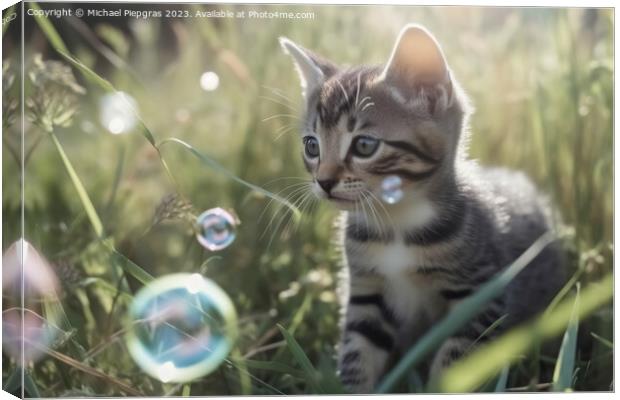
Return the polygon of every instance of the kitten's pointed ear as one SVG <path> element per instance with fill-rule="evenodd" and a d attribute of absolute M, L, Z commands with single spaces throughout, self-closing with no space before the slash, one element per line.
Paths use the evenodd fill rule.
<path fill-rule="evenodd" d="M 393 49 L 389 60 L 381 76 L 385 81 L 399 89 L 405 97 L 411 97 L 419 87 L 442 87 L 447 95 L 451 95 L 451 83 L 449 70 L 440 46 L 434 37 L 426 28 L 416 24 L 409 24 L 402 29 Z"/>
<path fill-rule="evenodd" d="M 337 67 L 330 62 L 318 56 L 306 49 L 296 44 L 285 37 L 280 37 L 279 41 L 285 53 L 289 54 L 293 59 L 300 78 L 303 94 L 306 97 L 318 87 L 330 76 L 335 73 Z"/>

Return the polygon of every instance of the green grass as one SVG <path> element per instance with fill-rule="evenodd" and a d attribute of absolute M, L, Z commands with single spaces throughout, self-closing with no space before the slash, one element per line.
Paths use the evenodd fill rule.
<path fill-rule="evenodd" d="M 302 105 L 298 81 L 288 57 L 281 53 L 276 37 L 283 35 L 341 63 L 385 62 L 397 31 L 407 22 L 421 22 L 437 35 L 453 71 L 472 99 L 477 110 L 471 120 L 471 155 L 485 165 L 501 165 L 525 171 L 553 200 L 564 219 L 568 265 L 573 278 L 543 316 L 514 329 L 457 364 L 429 387 L 422 383 L 414 367 L 456 326 L 453 319 L 442 322 L 421 341 L 383 383 L 380 390 L 401 392 L 407 383 L 415 391 L 609 390 L 612 380 L 612 315 L 610 281 L 613 260 L 612 135 L 613 18 L 611 10 L 560 9 L 271 6 L 275 9 L 312 9 L 317 15 L 313 21 L 198 19 L 190 23 L 161 19 L 130 22 L 127 32 L 102 22 L 80 28 L 27 17 L 26 70 L 32 69 L 35 54 L 65 63 L 87 91 L 78 100 L 72 124 L 46 131 L 28 123 L 24 148 L 31 153 L 25 168 L 25 237 L 54 264 L 63 283 L 59 306 L 64 339 L 56 342 L 41 361 L 27 367 L 26 392 L 43 396 L 271 394 L 340 393 L 333 347 L 338 338 L 338 309 L 335 291 L 339 266 L 337 250 L 332 246 L 334 210 L 302 198 L 295 185 L 305 178 L 296 128 Z M 201 272 L 219 284 L 231 296 L 239 315 L 239 337 L 233 354 L 213 374 L 184 385 L 160 383 L 144 374 L 128 355 L 124 342 L 126 313 L 134 293 L 151 278 L 175 272 Z M 19 124 L 6 118 L 3 125 L 3 250 L 19 237 L 19 206 Z M 217 254 L 206 252 L 195 240 L 191 220 L 203 210 L 218 206 L 234 210 L 240 220 L 235 243 Z M 128 135 L 110 135 L 99 122 L 99 98 L 112 90 L 123 90 L 137 101 L 138 126 Z M 3 27 L 4 57 L 12 66 L 3 79 L 18 68 L 17 25 Z M 172 192 L 189 206 L 181 211 L 155 216 L 161 201 Z M 221 85 L 213 93 L 200 90 L 199 77 L 206 69 L 218 73 Z M 16 364 L 3 353 L 3 379 L 15 391 Z M 499 285 L 463 306 L 463 319 Z M 43 88 L 26 80 L 26 97 L 42 98 Z M 3 99 L 18 98 L 18 85 L 4 86 Z M 559 343 L 550 351 L 545 343 L 551 338 Z M 85 30 L 99 40 L 86 41 Z"/>

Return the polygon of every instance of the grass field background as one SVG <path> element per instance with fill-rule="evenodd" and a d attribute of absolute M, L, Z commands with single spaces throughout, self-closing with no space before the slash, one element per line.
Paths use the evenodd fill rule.
<path fill-rule="evenodd" d="M 247 187 L 208 163 L 215 161 L 237 178 L 298 201 L 292 184 L 304 177 L 297 126 L 302 104 L 299 84 L 289 57 L 283 54 L 276 39 L 283 35 L 341 64 L 385 63 L 398 30 L 409 21 L 423 24 L 437 36 L 452 69 L 477 108 L 471 120 L 471 156 L 484 165 L 500 165 L 523 170 L 551 196 L 563 216 L 571 281 L 548 318 L 532 322 L 536 335 L 515 331 L 502 345 L 516 350 L 507 369 L 502 349 L 490 349 L 481 362 L 475 355 L 436 387 L 421 385 L 415 370 L 403 367 L 403 379 L 382 388 L 392 391 L 457 390 L 611 390 L 612 380 L 612 309 L 609 277 L 612 271 L 613 167 L 613 14 L 611 10 L 524 8 L 341 6 L 131 6 L 136 9 L 225 10 L 312 11 L 314 19 L 185 19 L 25 18 L 25 95 L 28 114 L 24 128 L 26 153 L 24 198 L 25 238 L 51 261 L 62 282 L 59 304 L 64 339 L 55 343 L 51 355 L 27 367 L 27 389 L 43 396 L 129 394 L 117 385 L 122 381 L 142 395 L 289 394 L 338 393 L 333 347 L 338 337 L 337 273 L 340 268 L 336 249 L 332 244 L 334 211 L 327 206 L 306 201 L 299 219 L 265 194 Z M 145 375 L 127 354 L 122 333 L 131 296 L 142 285 L 127 260 L 154 277 L 177 272 L 200 272 L 220 285 L 230 296 L 239 314 L 239 338 L 230 359 L 211 375 L 184 385 L 161 383 Z M 19 98 L 19 22 L 13 21 L 3 32 L 3 250 L 20 237 L 20 125 L 17 110 L 7 108 L 10 100 Z M 240 221 L 235 242 L 222 252 L 209 253 L 198 244 L 192 230 L 193 217 L 213 206 L 234 210 Z M 133 97 L 141 122 L 128 134 L 111 135 L 98 119 L 101 97 L 114 88 Z M 66 113 L 46 125 L 41 121 L 54 112 L 44 108 L 33 113 L 32 103 L 64 93 Z M 37 70 L 36 55 L 45 61 L 55 60 L 69 67 L 84 94 L 57 83 L 69 75 L 52 71 L 49 63 Z M 536 345 L 542 337 L 564 338 L 560 353 L 547 354 Z M 59 152 L 64 151 L 94 208 L 79 195 Z M 219 75 L 219 85 L 215 91 L 203 91 L 199 77 L 207 70 Z M 8 383 L 17 372 L 16 364 L 3 352 L 3 380 Z M 180 138 L 203 156 L 202 160 L 179 144 L 162 140 Z M 35 81 L 27 74 L 36 72 L 52 80 Z"/>

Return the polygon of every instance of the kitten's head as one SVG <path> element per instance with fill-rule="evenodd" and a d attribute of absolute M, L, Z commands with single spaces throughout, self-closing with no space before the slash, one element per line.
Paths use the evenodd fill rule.
<path fill-rule="evenodd" d="M 328 199 L 343 209 L 353 210 L 357 202 L 380 197 L 381 183 L 387 175 L 397 175 L 402 179 L 405 195 L 410 198 L 425 196 L 454 178 L 454 164 L 466 110 L 466 99 L 453 78 L 438 43 L 426 29 L 418 25 L 408 25 L 401 31 L 386 65 L 342 68 L 285 38 L 280 38 L 280 42 L 286 53 L 292 56 L 300 77 L 306 108 L 302 129 L 303 159 L 307 169 L 314 179 L 313 189 L 317 196 Z"/>

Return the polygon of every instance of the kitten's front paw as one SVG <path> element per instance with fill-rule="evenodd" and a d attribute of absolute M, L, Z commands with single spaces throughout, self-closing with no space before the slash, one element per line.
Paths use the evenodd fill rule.
<path fill-rule="evenodd" d="M 344 368 L 339 371 L 339 375 L 341 382 L 347 391 L 353 394 L 369 394 L 373 393 L 374 389 L 374 383 L 372 379 L 365 375 L 361 369 L 352 367 L 350 368 Z"/>
<path fill-rule="evenodd" d="M 343 386 L 350 392 L 356 394 L 372 394 L 379 379 L 384 370 L 387 359 L 387 353 L 374 347 L 370 344 L 360 335 L 356 333 L 349 333 L 349 340 L 342 344 L 338 365 L 338 373 Z"/>
<path fill-rule="evenodd" d="M 351 393 L 360 394 L 371 393 L 372 389 L 372 385 L 371 381 L 364 370 L 364 366 L 362 362 L 361 349 L 349 349 L 342 353 L 339 360 L 338 374 L 341 382 L 346 389 Z"/>
<path fill-rule="evenodd" d="M 472 343 L 472 340 L 461 338 L 448 338 L 439 349 L 436 354 L 431 365 L 430 372 L 430 380 L 432 381 L 438 378 L 440 374 L 456 360 L 462 357 L 469 349 Z"/>
<path fill-rule="evenodd" d="M 374 387 L 366 381 L 366 382 L 355 384 L 343 384 L 348 393 L 355 394 L 373 394 L 374 390 Z"/>

